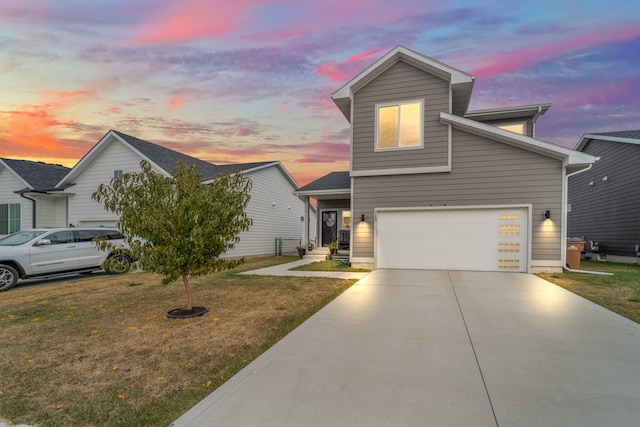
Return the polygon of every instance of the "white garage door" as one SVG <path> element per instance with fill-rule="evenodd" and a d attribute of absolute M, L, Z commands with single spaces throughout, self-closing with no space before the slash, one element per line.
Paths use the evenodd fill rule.
<path fill-rule="evenodd" d="M 431 269 L 526 272 L 527 248 L 527 210 L 523 208 L 492 209 L 467 209 L 384 211 L 377 211 L 376 259 L 378 268 Z"/>

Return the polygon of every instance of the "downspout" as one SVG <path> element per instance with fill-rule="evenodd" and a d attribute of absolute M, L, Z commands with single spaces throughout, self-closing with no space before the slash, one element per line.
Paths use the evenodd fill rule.
<path fill-rule="evenodd" d="M 568 184 L 569 178 L 576 175 L 587 171 L 591 169 L 594 164 L 590 164 L 587 168 L 576 171 L 565 176 L 565 185 L 563 191 L 564 207 L 563 212 L 564 210 L 563 221 L 564 231 L 561 236 L 562 246 L 564 248 L 566 247 L 567 239 L 566 235 L 568 230 L 568 212 L 567 208 L 568 202 Z M 587 273 L 609 275 L 607 273 L 590 272 L 581 270 L 575 270 L 569 269 L 566 265 L 566 250 L 563 249 L 561 259 L 562 259 L 563 269 L 570 272 Z M 597 157 L 596 161 L 600 159 Z"/>
<path fill-rule="evenodd" d="M 21 197 L 31 201 L 32 203 L 32 228 L 35 229 L 36 227 L 36 200 L 29 197 L 25 196 L 23 192 L 17 192 L 20 196 Z"/>

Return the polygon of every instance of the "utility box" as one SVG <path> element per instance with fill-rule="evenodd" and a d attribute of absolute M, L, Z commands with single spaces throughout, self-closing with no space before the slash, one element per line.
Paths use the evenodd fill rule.
<path fill-rule="evenodd" d="M 581 253 L 584 251 L 585 241 L 578 239 L 569 239 L 568 237 L 566 244 L 566 263 L 568 268 L 577 270 L 580 269 Z"/>

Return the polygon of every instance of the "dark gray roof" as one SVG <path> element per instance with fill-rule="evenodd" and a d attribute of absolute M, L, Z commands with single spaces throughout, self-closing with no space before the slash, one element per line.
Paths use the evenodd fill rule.
<path fill-rule="evenodd" d="M 141 153 L 169 173 L 177 163 L 181 161 L 188 165 L 194 164 L 204 179 L 209 179 L 219 172 L 218 167 L 215 165 L 201 160 L 155 144 L 140 139 L 114 130 L 114 132 Z"/>
<path fill-rule="evenodd" d="M 50 164 L 26 160 L 19 160 L 2 158 L 2 161 L 27 183 L 34 190 L 38 190 L 42 191 L 54 189 L 56 183 L 64 177 L 71 169 L 57 164 Z"/>
<path fill-rule="evenodd" d="M 221 165 L 217 165 L 217 173 L 223 172 L 236 173 L 234 172 L 243 171 L 259 167 L 277 162 L 275 161 L 267 161 L 263 162 L 258 162 L 235 164 Z"/>
<path fill-rule="evenodd" d="M 233 173 L 250 169 L 273 163 L 275 162 L 258 162 L 238 164 L 216 165 L 184 154 L 161 146 L 114 130 L 112 131 L 119 136 L 148 158 L 169 173 L 177 163 L 181 161 L 189 165 L 194 164 L 199 172 L 205 180 L 211 179 L 217 174 L 225 172 Z"/>
<path fill-rule="evenodd" d="M 350 171 L 340 171 L 338 172 L 332 172 L 304 186 L 297 190 L 298 192 L 332 190 L 348 190 L 351 188 Z"/>
<path fill-rule="evenodd" d="M 591 135 L 598 135 L 615 137 L 624 138 L 636 139 L 640 139 L 640 130 L 628 130 L 626 131 L 603 132 L 599 133 L 591 133 Z"/>

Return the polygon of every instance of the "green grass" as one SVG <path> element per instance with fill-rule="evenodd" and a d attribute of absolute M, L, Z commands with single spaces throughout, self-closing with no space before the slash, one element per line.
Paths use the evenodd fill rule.
<path fill-rule="evenodd" d="M 186 300 L 181 282 L 161 286 L 161 276 L 140 272 L 131 273 L 121 276 L 101 276 L 75 282 L 45 283 L 29 288 L 17 287 L 0 295 L 0 420 L 40 426 L 167 426 L 356 281 L 336 279 L 237 275 L 237 271 L 245 271 L 294 260 L 296 257 L 252 258 L 232 272 L 223 272 L 191 279 L 195 304 L 209 307 L 209 313 L 194 319 L 166 319 L 165 312 L 180 306 Z"/>
<path fill-rule="evenodd" d="M 567 272 L 560 274 L 538 274 L 543 278 L 632 320 L 640 323 L 640 266 L 636 264 L 628 264 L 582 260 L 580 269 L 585 270 L 612 273 L 614 275 L 601 275 Z"/>
<path fill-rule="evenodd" d="M 320 261 L 291 268 L 291 270 L 300 271 L 323 271 L 346 272 L 368 272 L 371 270 L 363 269 L 357 269 L 353 268 L 348 265 L 344 265 L 338 260 L 327 260 L 325 261 Z"/>

